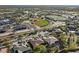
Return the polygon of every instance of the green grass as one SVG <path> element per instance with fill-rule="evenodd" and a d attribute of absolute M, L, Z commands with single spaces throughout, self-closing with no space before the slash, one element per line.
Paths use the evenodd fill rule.
<path fill-rule="evenodd" d="M 43 27 L 48 25 L 49 22 L 46 20 L 44 20 L 40 18 L 34 18 L 33 20 L 35 25 L 40 26 L 38 27 Z"/>

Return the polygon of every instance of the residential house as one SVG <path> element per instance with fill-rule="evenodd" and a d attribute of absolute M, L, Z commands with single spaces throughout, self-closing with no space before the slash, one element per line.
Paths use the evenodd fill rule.
<path fill-rule="evenodd" d="M 30 39 L 29 41 L 29 45 L 30 44 L 32 48 L 34 48 L 39 45 L 45 42 L 42 40 L 34 40 Z"/>
<path fill-rule="evenodd" d="M 32 51 L 30 47 L 24 46 L 13 46 L 13 48 L 11 50 L 12 53 L 32 53 Z"/>

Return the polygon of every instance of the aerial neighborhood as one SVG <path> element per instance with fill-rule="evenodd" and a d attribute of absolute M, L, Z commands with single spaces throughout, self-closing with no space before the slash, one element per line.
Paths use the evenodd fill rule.
<path fill-rule="evenodd" d="M 23 7 L 4 8 L 0 8 L 0 53 L 69 53 L 73 52 L 74 53 L 78 53 L 79 51 L 79 8 L 77 7 L 73 8 L 69 7 L 61 7 L 63 6 L 59 7 L 60 8 L 53 6 L 55 7 L 48 7 L 40 6 L 42 7 L 36 6 L 38 7 L 25 7 L 21 8 Z"/>

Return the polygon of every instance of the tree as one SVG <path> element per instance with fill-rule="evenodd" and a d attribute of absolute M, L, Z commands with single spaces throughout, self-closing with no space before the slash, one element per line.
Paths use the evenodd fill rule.
<path fill-rule="evenodd" d="M 34 48 L 34 52 L 39 53 L 45 53 L 47 50 L 45 46 L 43 45 L 39 45 Z"/>
<path fill-rule="evenodd" d="M 19 35 L 17 39 L 18 40 L 18 44 L 21 45 L 22 45 L 22 40 L 23 36 Z"/>
<path fill-rule="evenodd" d="M 67 46 L 68 35 L 67 37 L 66 33 L 61 33 L 59 38 L 61 42 L 63 45 L 62 45 L 65 49 L 68 45 Z"/>
<path fill-rule="evenodd" d="M 50 47 L 50 53 L 56 53 L 60 50 L 56 47 L 52 47 L 51 49 Z"/>
<path fill-rule="evenodd" d="M 76 49 L 77 47 L 77 37 L 74 33 L 70 33 L 70 35 L 68 41 L 68 48 L 71 49 Z"/>
<path fill-rule="evenodd" d="M 47 48 L 47 52 L 52 53 L 56 53 L 60 50 L 57 46 L 56 48 L 56 45 L 52 45 Z"/>
<path fill-rule="evenodd" d="M 64 48 L 64 49 L 68 50 L 69 49 L 76 49 L 77 47 L 77 36 L 73 33 L 68 33 L 66 34 L 64 33 L 60 35 L 61 43 L 64 43 L 62 44 Z"/>

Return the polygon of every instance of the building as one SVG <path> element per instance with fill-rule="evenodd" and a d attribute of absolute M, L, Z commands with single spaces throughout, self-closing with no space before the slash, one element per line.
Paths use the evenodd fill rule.
<path fill-rule="evenodd" d="M 65 26 L 67 24 L 64 22 L 56 21 L 58 22 L 54 22 L 53 27 Z"/>
<path fill-rule="evenodd" d="M 0 29 L 0 33 L 5 33 L 7 31 L 5 29 L 1 28 Z"/>
<path fill-rule="evenodd" d="M 13 48 L 11 50 L 12 53 L 32 53 L 32 51 L 30 47 L 24 46 L 13 46 Z"/>
<path fill-rule="evenodd" d="M 34 40 L 30 39 L 29 41 L 29 45 L 30 44 L 32 48 L 34 48 L 39 45 L 45 42 L 42 40 Z"/>
<path fill-rule="evenodd" d="M 15 24 L 17 23 L 13 20 L 7 19 L 3 19 L 1 20 L 0 21 L 0 26 L 5 25 L 11 24 Z"/>
<path fill-rule="evenodd" d="M 49 45 L 55 44 L 56 41 L 57 43 L 58 39 L 52 36 L 53 37 L 48 36 L 50 37 L 44 37 L 44 41 L 47 42 L 48 46 Z"/>
<path fill-rule="evenodd" d="M 2 46 L 2 44 L 0 44 L 0 53 L 9 53 L 9 48 L 5 46 Z"/>
<path fill-rule="evenodd" d="M 26 25 L 22 25 L 18 24 L 20 25 L 15 25 L 14 30 L 15 31 L 22 30 L 27 28 Z"/>

